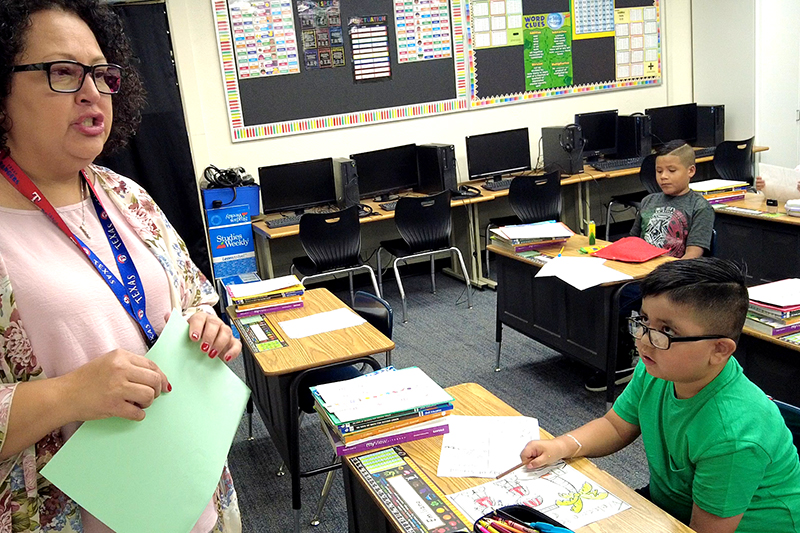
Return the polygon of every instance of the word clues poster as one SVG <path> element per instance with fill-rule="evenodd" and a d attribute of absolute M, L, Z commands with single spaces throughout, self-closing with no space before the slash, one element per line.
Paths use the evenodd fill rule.
<path fill-rule="evenodd" d="M 526 91 L 535 91 L 572 85 L 573 79 L 571 16 L 569 12 L 534 15 L 525 15 L 524 20 L 524 41 L 525 83 Z"/>
<path fill-rule="evenodd" d="M 247 0 L 229 1 L 231 25 L 238 78 L 243 79 L 291 74 L 295 74 L 300 72 L 293 13 L 291 0 L 273 0 L 269 1 Z"/>

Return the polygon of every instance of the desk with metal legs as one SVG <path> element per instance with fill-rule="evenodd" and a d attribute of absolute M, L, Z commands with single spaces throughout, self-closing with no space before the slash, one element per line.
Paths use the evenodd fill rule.
<path fill-rule="evenodd" d="M 609 409 L 614 400 L 614 380 L 619 312 L 618 292 L 625 282 L 609 283 L 579 291 L 556 277 L 534 277 L 542 265 L 495 245 L 490 245 L 488 249 L 497 254 L 496 372 L 500 367 L 503 325 L 508 326 L 547 346 L 601 371 L 605 371 L 607 376 L 606 402 Z M 637 278 L 642 277 L 659 265 L 672 259 L 664 256 L 639 264 L 606 261 L 605 265 Z M 561 255 L 580 257 L 579 247 L 588 246 L 588 237 L 576 235 L 568 240 Z M 539 250 L 553 257 L 559 253 L 560 246 Z M 598 244 L 606 243 L 598 240 Z"/>
<path fill-rule="evenodd" d="M 360 325 L 297 339 L 289 339 L 279 326 L 279 322 L 348 307 L 325 288 L 306 290 L 303 308 L 269 314 L 270 321 L 289 344 L 287 347 L 253 354 L 245 347 L 243 351 L 247 385 L 251 388 L 254 402 L 280 455 L 288 466 L 292 484 L 292 504 L 294 515 L 294 531 L 299 533 L 301 503 L 300 478 L 337 468 L 338 464 L 304 473 L 300 472 L 298 386 L 304 374 L 317 370 L 360 363 L 365 363 L 376 369 L 381 367 L 370 355 L 393 350 L 395 344 L 367 322 Z M 235 319 L 235 313 L 230 306 L 228 315 Z"/>

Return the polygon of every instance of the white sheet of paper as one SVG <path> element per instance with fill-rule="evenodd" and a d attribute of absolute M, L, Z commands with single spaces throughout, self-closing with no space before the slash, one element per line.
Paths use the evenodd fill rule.
<path fill-rule="evenodd" d="M 621 37 L 628 36 L 629 34 L 629 26 L 626 22 L 625 24 L 617 24 L 615 28 L 615 34 L 617 37 Z"/>
<path fill-rule="evenodd" d="M 334 310 L 315 314 L 304 317 L 281 322 L 278 323 L 285 333 L 287 337 L 295 339 L 360 325 L 366 322 L 364 319 L 348 308 L 342 308 Z"/>
<path fill-rule="evenodd" d="M 529 441 L 539 439 L 539 427 L 537 419 L 523 416 L 460 416 L 452 415 L 447 417 L 450 432 L 444 436 L 437 472 L 438 477 L 480 477 L 493 478 L 519 463 L 519 454 Z"/>
<path fill-rule="evenodd" d="M 240 298 L 244 298 L 255 295 L 278 290 L 290 287 L 300 283 L 298 278 L 294 275 L 288 275 L 280 277 L 243 284 L 235 284 L 230 286 L 234 297 Z"/>
<path fill-rule="evenodd" d="M 525 224 L 506 226 L 498 229 L 510 239 L 545 239 L 566 238 L 572 236 L 573 232 L 560 223 L 537 223 L 533 224 Z"/>
<path fill-rule="evenodd" d="M 555 257 L 542 267 L 535 277 L 544 277 L 555 276 L 579 290 L 583 290 L 606 283 L 634 279 L 629 275 L 625 274 L 604 265 L 605 260 L 601 258 L 589 257 L 563 257 Z"/>
<path fill-rule="evenodd" d="M 479 48 L 483 48 L 491 46 L 491 33 L 475 33 L 475 46 Z M 488 26 L 488 19 L 480 19 L 485 20 Z"/>
<path fill-rule="evenodd" d="M 768 199 L 776 199 L 780 202 L 800 197 L 800 193 L 797 189 L 797 185 L 800 180 L 800 171 L 788 168 L 762 163 L 759 166 L 759 172 L 765 183 L 764 193 Z"/>
<path fill-rule="evenodd" d="M 760 302 L 779 307 L 786 307 L 800 304 L 800 279 L 796 278 L 791 278 L 747 288 L 748 289 L 749 298 Z"/>
<path fill-rule="evenodd" d="M 489 6 L 488 2 L 477 2 L 473 4 L 473 17 L 483 17 L 489 15 Z"/>
<path fill-rule="evenodd" d="M 630 505 L 621 500 L 572 467 L 561 462 L 554 465 L 533 471 L 520 469 L 500 479 L 447 496 L 447 498 L 463 512 L 466 518 L 473 522 L 494 508 L 515 504 L 533 507 L 573 530 L 629 509 Z"/>
<path fill-rule="evenodd" d="M 496 16 L 498 17 L 493 16 L 491 19 L 491 30 L 504 30 L 506 27 L 506 16 Z"/>
<path fill-rule="evenodd" d="M 474 18 L 474 28 L 476 32 L 486 32 L 490 31 L 491 27 L 491 21 L 489 17 Z"/>
<path fill-rule="evenodd" d="M 505 46 L 507 43 L 507 35 L 506 31 L 502 30 L 502 31 L 491 31 L 492 39 L 492 46 Z"/>
<path fill-rule="evenodd" d="M 747 182 L 735 180 L 715 179 L 711 179 L 689 184 L 690 189 L 699 192 L 707 192 L 719 189 L 724 189 L 736 187 L 743 187 L 747 186 Z"/>

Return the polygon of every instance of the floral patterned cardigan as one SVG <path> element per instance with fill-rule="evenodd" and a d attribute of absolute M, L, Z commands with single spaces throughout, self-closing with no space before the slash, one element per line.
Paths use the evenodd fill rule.
<path fill-rule="evenodd" d="M 91 165 L 89 169 L 131 226 L 161 263 L 170 281 L 170 299 L 173 307 L 180 306 L 186 316 L 216 303 L 218 298 L 211 284 L 192 262 L 185 244 L 146 191 L 132 181 L 102 167 Z M 83 532 L 79 506 L 38 473 L 64 443 L 60 429 L 56 429 L 34 445 L 0 463 L 0 533 L 17 533 L 53 531 Z M 17 309 L 11 281 L 4 263 L 0 256 L 0 450 L 4 442 L 16 383 L 46 378 L 32 350 Z M 213 498 L 219 515 L 214 532 L 241 532 L 238 503 L 230 474 L 226 464 Z"/>

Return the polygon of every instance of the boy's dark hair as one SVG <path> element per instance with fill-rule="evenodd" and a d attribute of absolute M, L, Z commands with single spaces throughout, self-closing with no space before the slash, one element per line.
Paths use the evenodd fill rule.
<path fill-rule="evenodd" d="M 7 149 L 7 134 L 13 126 L 4 111 L 11 88 L 12 69 L 23 50 L 26 35 L 31 26 L 31 14 L 51 9 L 73 13 L 85 22 L 93 33 L 107 61 L 124 67 L 123 78 L 120 92 L 113 96 L 113 118 L 112 129 L 104 147 L 104 153 L 109 153 L 126 143 L 135 132 L 141 118 L 141 112 L 145 102 L 145 90 L 140 76 L 132 64 L 135 60 L 128 40 L 125 36 L 120 18 L 106 5 L 97 0 L 1 0 L 0 5 L 0 153 Z"/>
<path fill-rule="evenodd" d="M 738 342 L 744 324 L 749 302 L 744 271 L 732 261 L 708 257 L 673 261 L 660 265 L 640 282 L 642 298 L 664 295 L 674 303 L 692 308 L 701 319 L 707 329 L 706 334 L 724 335 Z"/>
<path fill-rule="evenodd" d="M 664 144 L 657 152 L 657 156 L 669 156 L 667 155 L 677 156 L 683 165 L 688 168 L 696 163 L 694 150 L 692 148 L 685 140 L 677 139 Z"/>

